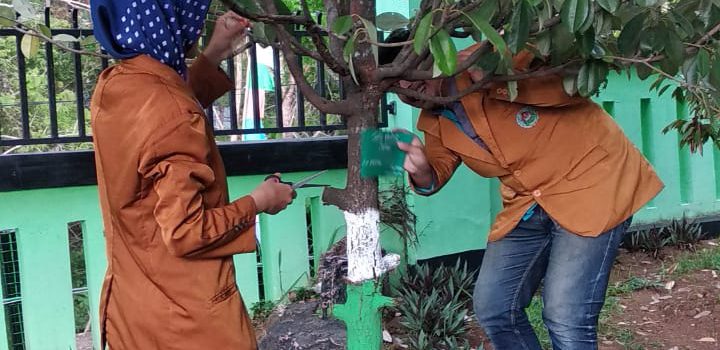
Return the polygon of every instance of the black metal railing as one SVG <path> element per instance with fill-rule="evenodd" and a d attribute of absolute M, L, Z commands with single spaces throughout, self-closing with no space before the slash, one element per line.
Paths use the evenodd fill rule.
<path fill-rule="evenodd" d="M 0 124 L 0 154 L 9 148 L 31 145 L 53 145 L 91 142 L 91 137 L 86 109 L 94 82 L 99 72 L 110 64 L 108 60 L 72 53 L 58 53 L 59 49 L 48 43 L 43 44 L 45 49 L 32 60 L 33 65 L 44 65 L 47 82 L 47 98 L 43 100 L 31 99 L 28 93 L 28 59 L 22 53 L 23 32 L 14 28 L 0 29 L 0 41 L 6 38 L 14 38 L 17 64 L 17 92 L 14 101 L 0 105 L 10 116 L 4 116 L 14 122 L 13 127 Z M 276 138 L 291 133 L 304 133 L 325 132 L 332 136 L 347 128 L 342 118 L 321 113 L 305 102 L 303 96 L 290 81 L 289 74 L 283 71 L 281 64 L 282 58 L 277 50 L 272 50 L 274 96 L 270 99 L 274 104 L 266 117 L 262 118 L 258 77 L 258 59 L 255 44 L 248 48 L 249 85 L 238 87 L 207 110 L 208 119 L 213 123 L 216 135 L 221 138 L 233 135 L 260 134 L 276 134 Z M 318 92 L 324 95 L 331 93 L 342 98 L 342 92 L 336 76 L 327 71 L 322 63 L 306 57 L 299 57 L 305 71 Z M 79 38 L 84 38 L 93 34 L 90 28 L 82 28 L 79 11 L 73 9 L 69 15 L 69 28 L 52 27 L 50 8 L 45 8 L 44 23 L 50 30 L 51 35 L 67 34 Z M 64 72 L 58 71 L 56 55 L 72 55 L 73 98 L 58 98 L 58 86 L 57 75 Z M 61 132 L 58 120 L 58 107 L 64 104 L 75 104 L 74 126 L 72 132 Z M 252 126 L 244 129 L 238 113 L 238 98 L 250 93 Z M 292 111 L 294 118 L 292 123 L 286 123 L 283 113 L 283 97 L 285 89 L 295 89 L 295 107 Z M 380 126 L 387 126 L 388 112 L 387 100 L 383 98 L 379 118 Z M 225 61 L 224 67 L 231 79 L 236 80 L 236 60 Z M 31 107 L 43 106 L 42 114 L 48 115 L 31 114 Z M 298 30 L 293 34 L 301 40 L 308 34 Z M 38 123 L 43 125 L 41 132 L 32 130 Z M 71 44 L 76 50 L 82 48 L 78 41 Z M 86 18 L 82 23 L 90 23 Z"/>

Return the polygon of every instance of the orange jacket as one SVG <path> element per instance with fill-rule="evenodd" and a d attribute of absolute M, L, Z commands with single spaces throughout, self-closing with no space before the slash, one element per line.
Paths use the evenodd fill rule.
<path fill-rule="evenodd" d="M 92 100 L 91 110 L 99 194 L 104 223 L 108 265 L 101 297 L 100 317 L 103 348 L 106 341 L 112 350 L 193 349 L 256 349 L 254 331 L 236 286 L 232 255 L 255 250 L 254 225 L 256 210 L 254 202 L 248 195 L 229 204 L 224 166 L 201 105 L 207 105 L 233 87 L 227 77 L 201 55 L 190 70 L 189 85 L 171 68 L 147 56 L 139 56 L 124 61 L 104 71 L 99 78 Z"/>
<path fill-rule="evenodd" d="M 450 120 L 427 111 L 421 113 L 417 127 L 425 133 L 426 146 L 425 151 L 436 177 L 435 192 L 446 184 L 461 161 L 482 177 L 498 177 L 501 182 L 502 210 L 497 216 L 489 234 L 489 241 L 499 240 L 514 228 L 531 205 L 536 202 L 565 229 L 583 236 L 596 236 L 623 222 L 663 189 L 663 184 L 645 158 L 627 138 L 619 127 L 603 109 L 589 99 L 568 96 L 563 90 L 561 76 L 552 77 L 527 79 L 519 82 L 519 94 L 515 102 L 509 102 L 508 92 L 504 84 L 468 95 L 461 102 L 474 129 L 487 145 L 490 152 L 479 146 Z M 456 77 L 459 92 L 472 84 L 467 73 Z"/>

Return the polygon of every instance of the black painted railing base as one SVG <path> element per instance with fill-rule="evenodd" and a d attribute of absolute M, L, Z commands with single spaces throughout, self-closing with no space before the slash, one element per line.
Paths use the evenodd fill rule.
<path fill-rule="evenodd" d="M 347 137 L 328 137 L 328 138 L 279 140 L 220 144 L 219 148 L 224 161 L 228 176 L 268 174 L 276 172 L 294 172 L 330 169 L 343 169 L 347 167 Z M 32 153 L 0 156 L 0 192 L 46 188 L 92 185 L 97 185 L 93 150 L 66 152 Z"/>

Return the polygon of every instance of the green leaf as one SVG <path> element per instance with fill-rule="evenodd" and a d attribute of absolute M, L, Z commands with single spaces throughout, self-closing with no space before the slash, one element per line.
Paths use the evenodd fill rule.
<path fill-rule="evenodd" d="M 635 0 L 636 4 L 640 6 L 647 7 L 651 7 L 656 5 L 658 0 Z"/>
<path fill-rule="evenodd" d="M 560 26 L 555 26 L 551 29 L 552 41 L 551 43 L 552 47 L 551 64 L 556 65 L 562 64 L 564 63 L 573 56 L 576 49 L 575 39 L 574 35 L 569 32 L 565 26 L 559 25 Z"/>
<path fill-rule="evenodd" d="M 510 28 L 507 36 L 508 38 L 507 43 L 512 53 L 516 53 L 524 48 L 530 33 L 530 9 L 531 5 L 527 3 L 527 0 L 520 0 L 512 15 Z"/>
<path fill-rule="evenodd" d="M 503 55 L 507 55 L 507 45 L 503 39 L 494 28 L 490 25 L 488 21 L 484 19 L 479 17 L 475 17 L 465 14 L 466 16 L 473 24 L 478 30 L 482 32 L 485 37 L 491 42 L 498 52 L 502 53 Z"/>
<path fill-rule="evenodd" d="M 480 57 L 476 65 L 476 66 L 480 67 L 483 71 L 490 72 L 494 72 L 498 65 L 501 58 L 498 52 L 488 52 Z"/>
<path fill-rule="evenodd" d="M 276 0 L 272 1 L 274 2 L 277 12 L 277 14 L 282 15 L 291 15 L 291 12 L 289 8 L 285 3 L 283 0 Z"/>
<path fill-rule="evenodd" d="M 470 17 L 477 18 L 490 22 L 497 12 L 499 8 L 498 0 L 486 0 L 479 6 L 474 10 L 469 13 Z"/>
<path fill-rule="evenodd" d="M 81 42 L 82 47 L 83 46 L 87 46 L 96 44 L 97 42 L 96 37 L 95 39 L 94 35 L 90 35 L 85 37 L 84 37 Z"/>
<path fill-rule="evenodd" d="M 454 43 L 446 30 L 442 29 L 430 39 L 430 49 L 434 59 L 440 69 L 445 75 L 450 76 L 454 74 L 457 63 L 457 51 Z"/>
<path fill-rule="evenodd" d="M 560 14 L 562 23 L 573 33 L 578 32 L 588 20 L 591 12 L 591 5 L 590 0 L 565 0 Z"/>
<path fill-rule="evenodd" d="M 567 95 L 572 96 L 573 96 L 578 93 L 577 92 L 577 77 L 572 75 L 568 75 L 568 76 L 563 77 L 563 88 Z"/>
<path fill-rule="evenodd" d="M 390 31 L 401 28 L 406 27 L 409 23 L 408 18 L 401 14 L 396 12 L 383 12 L 385 13 L 378 14 L 376 18 L 376 24 L 379 29 L 386 31 Z"/>
<path fill-rule="evenodd" d="M 675 32 L 668 30 L 665 45 L 665 52 L 670 62 L 674 65 L 679 66 L 683 63 L 685 55 L 685 50 L 684 45 L 682 41 Z"/>
<path fill-rule="evenodd" d="M 351 75 L 354 82 L 358 85 L 360 85 L 355 72 L 353 60 L 353 56 L 355 51 L 355 43 L 356 37 L 352 36 L 347 40 L 343 49 L 343 55 L 348 64 Z"/>
<path fill-rule="evenodd" d="M 658 95 L 658 96 L 662 96 L 672 85 L 668 84 L 669 85 L 666 85 L 659 90 Z"/>
<path fill-rule="evenodd" d="M 338 35 L 343 35 L 350 31 L 353 25 L 352 16 L 349 15 L 337 17 L 333 23 L 331 28 L 332 32 Z"/>
<path fill-rule="evenodd" d="M 597 92 L 602 82 L 605 81 L 608 71 L 606 64 L 596 61 L 589 61 L 582 66 L 578 74 L 577 85 L 578 91 L 582 97 L 588 97 Z"/>
<path fill-rule="evenodd" d="M 12 6 L 4 4 L 0 4 L 0 27 L 11 27 L 15 25 L 14 19 L 16 18 L 15 10 Z"/>
<path fill-rule="evenodd" d="M 507 84 L 508 92 L 511 103 L 512 102 L 516 100 L 518 96 L 518 82 L 516 81 L 508 81 Z"/>
<path fill-rule="evenodd" d="M 680 66 L 672 62 L 669 58 L 665 58 L 657 63 L 661 70 L 666 73 L 670 75 L 675 75 L 679 72 Z"/>
<path fill-rule="evenodd" d="M 614 15 L 619 6 L 619 0 L 597 0 L 598 5 L 599 5 L 604 9 L 610 13 Z"/>
<path fill-rule="evenodd" d="M 716 54 L 711 66 L 709 77 L 709 82 L 714 86 L 716 90 L 720 90 L 720 55 Z"/>
<path fill-rule="evenodd" d="M 665 77 L 659 74 L 655 81 L 651 84 L 648 90 L 652 91 L 653 90 L 657 90 L 665 79 Z"/>
<path fill-rule="evenodd" d="M 707 76 L 710 72 L 710 55 L 707 50 L 703 48 L 698 52 L 697 57 L 697 69 L 698 77 L 701 79 Z"/>
<path fill-rule="evenodd" d="M 544 4 L 543 5 L 542 11 L 538 11 L 538 17 L 539 29 L 542 30 L 544 29 L 544 23 L 548 20 L 553 17 L 552 5 L 550 4 L 550 0 L 543 0 Z"/>
<path fill-rule="evenodd" d="M 536 46 L 541 56 L 548 56 L 551 50 L 552 38 L 550 32 L 546 31 L 538 35 L 536 39 Z"/>
<path fill-rule="evenodd" d="M 594 21 L 595 13 L 592 8 L 592 5 L 590 5 L 590 10 L 588 14 L 588 16 L 583 24 L 579 29 L 579 33 L 583 33 L 585 32 L 593 25 Z"/>
<path fill-rule="evenodd" d="M 651 68 L 644 64 L 638 64 L 637 66 L 636 64 L 636 69 L 637 75 L 639 79 L 644 80 L 654 73 L 654 72 Z"/>
<path fill-rule="evenodd" d="M 628 56 L 632 56 L 635 52 L 639 44 L 644 23 L 647 16 L 645 13 L 640 13 L 628 22 L 624 27 L 618 39 L 618 48 L 620 52 Z"/>
<path fill-rule="evenodd" d="M 15 25 L 15 22 L 5 17 L 0 16 L 0 28 L 5 27 L 11 27 Z"/>
<path fill-rule="evenodd" d="M 677 32 L 680 37 L 684 39 L 691 37 L 695 34 L 695 29 L 690 21 L 686 17 L 679 13 L 675 12 L 669 12 L 670 17 L 672 24 L 678 28 Z"/>
<path fill-rule="evenodd" d="M 37 28 L 40 33 L 49 38 L 53 37 L 52 36 L 50 28 L 43 24 L 38 24 Z"/>
<path fill-rule="evenodd" d="M 244 10 L 249 13 L 254 14 L 260 13 L 260 8 L 256 5 L 255 0 L 234 0 L 234 1 L 236 5 Z"/>
<path fill-rule="evenodd" d="M 367 34 L 367 39 L 373 43 L 377 43 L 377 29 L 373 23 L 364 18 L 360 17 L 361 20 L 366 30 Z M 378 45 L 371 45 L 373 55 L 376 65 L 379 61 L 378 54 L 379 56 L 378 49 Z"/>
<path fill-rule="evenodd" d="M 436 60 L 433 64 L 432 78 L 434 79 L 442 76 L 443 74 L 443 73 L 439 66 L 437 61 Z"/>
<path fill-rule="evenodd" d="M 579 42 L 580 46 L 580 52 L 584 58 L 588 58 L 591 55 L 596 43 L 595 40 L 595 35 L 594 31 L 588 31 L 580 36 L 577 41 Z"/>
<path fill-rule="evenodd" d="M 27 20 L 36 17 L 37 13 L 31 3 L 27 0 L 13 0 L 12 3 L 14 9 L 20 16 L 23 20 Z"/>
<path fill-rule="evenodd" d="M 59 34 L 52 37 L 53 40 L 63 42 L 79 42 L 79 38 L 73 36 L 68 34 Z"/>
<path fill-rule="evenodd" d="M 26 34 L 23 37 L 21 41 L 21 51 L 25 57 L 29 59 L 33 57 L 38 51 L 39 47 L 39 39 L 34 36 Z"/>
<path fill-rule="evenodd" d="M 273 42 L 275 42 L 276 37 L 276 33 L 273 27 L 262 22 L 253 22 L 253 29 L 251 33 L 254 41 L 258 42 L 264 47 Z"/>
<path fill-rule="evenodd" d="M 413 47 L 416 54 L 421 54 L 426 45 L 431 32 L 432 26 L 432 22 L 433 12 L 431 11 L 424 16 L 419 23 L 416 29 L 415 35 L 413 41 Z"/>

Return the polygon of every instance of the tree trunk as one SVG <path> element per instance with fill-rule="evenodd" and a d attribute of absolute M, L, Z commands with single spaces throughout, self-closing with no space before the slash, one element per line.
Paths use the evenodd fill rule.
<path fill-rule="evenodd" d="M 348 109 L 353 112 L 347 117 L 348 125 L 348 156 L 347 187 L 343 190 L 328 188 L 323 194 L 323 201 L 337 206 L 343 211 L 346 223 L 346 237 L 348 269 L 347 279 L 351 283 L 347 287 L 346 300 L 345 304 L 334 306 L 334 314 L 347 325 L 347 350 L 380 350 L 382 346 L 382 331 L 381 308 L 392 305 L 392 299 L 381 295 L 380 278 L 382 274 L 395 268 L 400 263 L 400 256 L 393 254 L 382 257 L 379 236 L 379 221 L 378 184 L 376 178 L 361 178 L 360 173 L 360 135 L 364 130 L 376 127 L 380 95 L 345 85 L 353 91 L 347 95 Z"/>
<path fill-rule="evenodd" d="M 348 280 L 352 283 L 359 283 L 370 280 L 376 280 L 384 273 L 395 268 L 399 263 L 399 256 L 393 254 L 383 257 L 380 250 L 379 233 L 378 185 L 376 178 L 361 178 L 360 173 L 360 135 L 364 130 L 376 127 L 379 102 L 379 96 L 373 93 L 365 91 L 356 91 L 348 95 L 347 101 L 356 101 L 348 107 L 354 112 L 348 118 L 348 157 L 347 186 L 345 190 L 327 189 L 324 193 L 323 198 L 326 203 L 336 205 L 343 211 L 346 223 L 347 233 Z"/>

